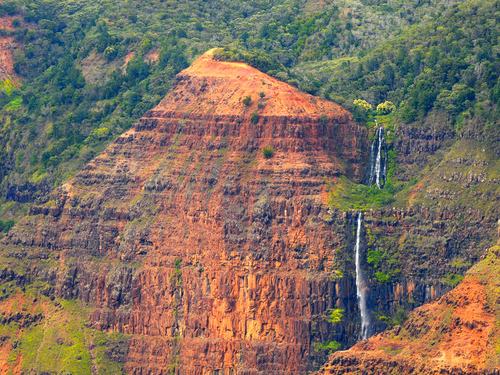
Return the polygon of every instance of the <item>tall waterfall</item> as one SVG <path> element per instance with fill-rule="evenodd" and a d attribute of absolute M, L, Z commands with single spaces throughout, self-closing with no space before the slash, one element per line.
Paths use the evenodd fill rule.
<path fill-rule="evenodd" d="M 387 152 L 385 144 L 384 133 L 384 128 L 378 126 L 377 120 L 375 120 L 377 128 L 377 135 L 376 139 L 372 142 L 370 154 L 369 164 L 367 170 L 365 178 L 365 184 L 369 186 L 376 184 L 379 189 L 381 189 L 385 183 L 387 175 Z"/>
<path fill-rule="evenodd" d="M 356 277 L 357 296 L 359 307 L 361 315 L 362 327 L 361 338 L 362 340 L 367 339 L 370 335 L 370 319 L 369 314 L 367 309 L 366 298 L 366 290 L 364 290 L 365 282 L 362 270 L 360 265 L 361 235 L 362 218 L 362 214 L 360 211 L 358 215 L 356 236 L 355 253 Z"/>

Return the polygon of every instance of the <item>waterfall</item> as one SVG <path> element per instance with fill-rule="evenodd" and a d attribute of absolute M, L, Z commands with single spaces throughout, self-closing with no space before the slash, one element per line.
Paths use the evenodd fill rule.
<path fill-rule="evenodd" d="M 377 120 L 374 121 L 377 127 L 377 136 L 372 143 L 371 147 L 369 163 L 366 174 L 365 179 L 365 184 L 370 187 L 375 183 L 380 190 L 385 183 L 386 179 L 387 169 L 387 150 L 385 149 L 384 128 L 378 126 Z"/>
<path fill-rule="evenodd" d="M 379 127 L 378 130 L 378 149 L 375 166 L 376 182 L 378 188 L 380 189 L 381 187 L 381 177 L 383 180 L 382 171 L 382 142 L 384 138 L 383 137 L 383 128 Z M 376 123 L 378 126 L 377 122 Z"/>
<path fill-rule="evenodd" d="M 360 211 L 358 215 L 356 236 L 355 253 L 356 277 L 357 296 L 359 307 L 361 315 L 362 327 L 361 338 L 362 340 L 367 339 L 370 335 L 370 319 L 367 308 L 366 301 L 366 291 L 364 290 L 365 282 L 362 270 L 360 264 L 361 232 L 362 218 L 362 214 Z"/>

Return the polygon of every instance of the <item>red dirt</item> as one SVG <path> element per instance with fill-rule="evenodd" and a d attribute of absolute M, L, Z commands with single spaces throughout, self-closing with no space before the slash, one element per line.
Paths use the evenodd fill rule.
<path fill-rule="evenodd" d="M 243 63 L 213 61 L 214 49 L 206 53 L 192 64 L 189 68 L 179 74 L 178 80 L 199 78 L 198 87 L 189 87 L 193 90 L 184 93 L 178 92 L 181 97 L 175 102 L 170 101 L 168 96 L 159 104 L 155 111 L 180 111 L 192 114 L 198 113 L 205 116 L 209 110 L 211 115 L 218 116 L 224 115 L 249 117 L 251 112 L 258 109 L 258 102 L 266 106 L 258 110 L 259 116 L 317 118 L 323 115 L 340 118 L 344 121 L 350 120 L 351 116 L 348 112 L 336 104 L 299 91 L 294 87 L 271 77 Z M 251 96 L 252 104 L 248 107 L 241 102 L 247 96 Z M 266 95 L 263 99 L 258 98 L 261 91 Z"/>

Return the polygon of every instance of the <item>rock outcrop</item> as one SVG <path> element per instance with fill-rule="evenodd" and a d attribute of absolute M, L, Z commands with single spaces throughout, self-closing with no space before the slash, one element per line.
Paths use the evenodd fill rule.
<path fill-rule="evenodd" d="M 334 280 L 335 252 L 340 244 L 329 222 L 325 180 L 334 181 L 343 174 L 359 180 L 361 155 L 367 141 L 367 130 L 353 122 L 349 113 L 336 104 L 303 93 L 244 64 L 214 61 L 210 51 L 177 76 L 172 90 L 158 106 L 149 112 L 74 178 L 51 194 L 49 201 L 32 207 L 30 213 L 2 240 L 1 251 L 10 280 L 19 279 L 19 286 L 39 279 L 45 283 L 39 293 L 67 299 L 80 299 L 94 307 L 88 325 L 106 332 L 115 331 L 130 335 L 125 367 L 129 374 L 166 374 L 172 371 L 182 374 L 297 374 L 316 369 L 324 362 L 326 351 L 315 351 L 312 343 L 356 336 L 355 325 L 336 327 L 327 318 L 332 308 L 341 307 L 355 315 L 351 294 L 355 289 L 350 278 Z M 267 160 L 262 151 L 264 147 L 272 147 L 274 155 Z"/>
<path fill-rule="evenodd" d="M 499 272 L 500 262 L 499 253 L 500 247 L 491 248 L 487 257 L 471 269 L 460 285 L 437 301 L 415 309 L 403 326 L 396 326 L 390 330 L 359 343 L 349 350 L 333 354 L 328 363 L 316 374 L 473 374 L 500 374 L 500 362 L 498 358 L 498 343 L 500 332 L 498 328 L 500 313 L 497 301 L 500 284 Z"/>

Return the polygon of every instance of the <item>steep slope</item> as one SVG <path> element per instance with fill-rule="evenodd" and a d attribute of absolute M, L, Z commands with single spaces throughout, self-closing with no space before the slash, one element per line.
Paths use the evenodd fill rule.
<path fill-rule="evenodd" d="M 486 258 L 471 269 L 461 284 L 437 301 L 423 306 L 412 312 L 406 323 L 359 343 L 349 350 L 335 353 L 328 362 L 317 374 L 498 374 L 500 370 L 500 362 L 498 358 L 498 352 L 500 312 L 498 304 L 500 282 L 499 278 L 500 264 L 500 246 L 490 249 Z"/>
<path fill-rule="evenodd" d="M 352 121 L 349 113 L 334 103 L 315 98 L 243 64 L 213 61 L 210 51 L 177 76 L 173 88 L 158 107 L 148 113 L 70 181 L 52 193 L 49 201 L 32 207 L 30 213 L 3 240 L 0 246 L 4 271 L 2 279 L 46 301 L 49 297 L 58 301 L 79 299 L 90 305 L 88 326 L 103 331 L 129 335 L 122 360 L 128 373 L 235 374 L 292 374 L 317 369 L 326 352 L 315 352 L 311 343 L 332 340 L 347 332 L 336 330 L 326 317 L 335 306 L 349 304 L 350 279 L 336 283 L 332 274 L 338 242 L 329 224 L 325 179 L 333 181 L 341 175 L 360 176 L 358 150 L 365 147 L 367 131 Z M 18 331 L 9 331 L 1 350 L 8 351 L 15 336 L 20 368 L 55 369 L 42 367 L 39 357 L 22 352 L 29 346 Z M 262 153 L 263 146 L 274 148 L 275 155 L 267 160 Z M 97 345 L 90 337 L 81 350 Z M 79 357 L 94 358 L 93 348 Z M 241 101 L 251 95 L 251 104 Z M 5 298 L 15 298 L 7 289 Z M 58 365 L 45 359 L 48 367 Z"/>

